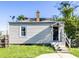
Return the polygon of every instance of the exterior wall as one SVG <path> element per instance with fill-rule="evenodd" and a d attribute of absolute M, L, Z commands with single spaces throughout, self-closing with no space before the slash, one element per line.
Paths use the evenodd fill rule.
<path fill-rule="evenodd" d="M 27 37 L 28 41 L 27 39 L 26 43 L 34 43 L 38 44 L 43 43 L 50 43 L 52 41 L 51 36 L 51 34 L 49 26 L 44 26 L 46 25 L 40 26 L 41 25 L 34 26 L 30 25 L 32 26 L 27 26 Z"/>
<path fill-rule="evenodd" d="M 14 25 L 10 25 L 9 28 L 9 43 L 12 44 L 30 44 L 28 43 L 33 44 L 45 43 L 49 43 L 52 42 L 50 29 L 48 24 L 48 26 L 46 25 L 27 25 L 29 24 L 23 25 L 18 25 L 12 24 Z M 20 34 L 20 26 L 26 26 L 26 36 L 25 37 L 21 37 Z"/>
<path fill-rule="evenodd" d="M 12 44 L 35 44 L 48 43 L 52 43 L 53 41 L 53 35 L 50 35 L 54 32 L 51 33 L 52 30 L 51 30 L 49 26 L 51 24 L 41 24 L 43 25 L 39 24 L 34 24 L 36 25 L 32 24 L 9 24 L 9 43 Z M 63 39 L 64 29 L 64 25 L 60 27 L 59 28 L 59 41 L 64 41 L 62 42 L 66 41 Z M 22 26 L 26 26 L 26 36 L 25 37 L 21 37 L 20 34 L 20 27 Z M 53 28 L 52 27 L 52 29 L 53 29 Z M 60 33 L 61 33 L 61 34 L 60 35 Z"/>
<path fill-rule="evenodd" d="M 65 46 L 65 42 L 64 33 L 64 24 L 62 24 L 59 28 L 59 42 L 61 43 L 58 43 L 62 46 Z"/>

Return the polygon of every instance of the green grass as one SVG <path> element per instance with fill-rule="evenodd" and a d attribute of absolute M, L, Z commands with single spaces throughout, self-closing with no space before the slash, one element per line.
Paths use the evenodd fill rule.
<path fill-rule="evenodd" d="M 79 48 L 70 48 L 69 50 L 71 54 L 75 55 L 75 56 L 79 57 Z"/>
<path fill-rule="evenodd" d="M 11 45 L 10 47 L 6 48 L 0 48 L 0 58 L 26 58 L 35 57 L 41 55 L 41 54 L 50 53 L 54 52 L 52 48 L 50 47 L 45 46 L 33 45 Z"/>

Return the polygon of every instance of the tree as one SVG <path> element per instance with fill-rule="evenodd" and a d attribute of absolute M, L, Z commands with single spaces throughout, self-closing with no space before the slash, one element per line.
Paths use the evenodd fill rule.
<path fill-rule="evenodd" d="M 56 21 L 58 17 L 57 15 L 53 15 L 53 20 Z"/>
<path fill-rule="evenodd" d="M 71 17 L 73 10 L 72 6 L 71 8 L 69 2 L 62 2 L 60 3 L 61 7 L 59 9 L 62 14 L 65 18 L 67 18 Z"/>
<path fill-rule="evenodd" d="M 68 1 L 64 1 L 66 2 L 62 2 L 60 3 L 60 7 L 57 9 L 60 10 L 61 14 L 62 14 L 63 18 L 62 18 L 65 23 L 65 31 L 69 39 L 70 38 L 74 40 L 72 40 L 73 46 L 75 46 L 79 47 L 79 16 L 78 18 L 75 14 L 74 16 L 74 10 L 79 6 L 72 6 L 70 2 Z"/>
<path fill-rule="evenodd" d="M 73 13 L 76 8 L 79 7 L 78 5 L 74 6 L 70 4 L 72 3 L 68 1 L 65 1 L 60 3 L 60 8 L 59 6 L 58 11 L 59 9 L 62 14 L 64 18 L 69 18 L 73 16 Z"/>
<path fill-rule="evenodd" d="M 60 4 L 60 8 L 59 6 L 58 11 L 59 9 L 63 17 L 63 21 L 65 22 L 65 31 L 67 35 L 69 38 L 73 38 L 74 39 L 76 35 L 75 36 L 76 30 L 77 21 L 76 23 L 77 19 L 76 21 L 77 17 L 75 17 L 73 13 L 74 11 L 78 6 L 72 6 L 70 2 L 68 1 L 64 1 L 66 2 L 61 2 Z M 71 30 L 72 30 L 72 31 L 71 32 Z"/>
<path fill-rule="evenodd" d="M 52 21 L 57 21 L 58 17 L 57 15 L 53 15 L 53 17 L 49 20 Z"/>
<path fill-rule="evenodd" d="M 17 17 L 17 20 L 21 21 L 25 20 L 25 16 L 23 15 L 21 15 Z"/>

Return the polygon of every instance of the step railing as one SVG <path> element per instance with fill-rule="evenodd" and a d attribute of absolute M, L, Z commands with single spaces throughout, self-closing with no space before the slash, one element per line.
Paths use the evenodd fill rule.
<path fill-rule="evenodd" d="M 71 46 L 71 39 L 68 38 L 66 34 L 65 35 L 65 42 L 70 49 Z"/>

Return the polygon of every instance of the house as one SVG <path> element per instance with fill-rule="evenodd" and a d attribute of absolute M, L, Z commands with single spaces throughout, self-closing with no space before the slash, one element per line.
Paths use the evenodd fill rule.
<path fill-rule="evenodd" d="M 13 22 L 9 22 L 9 31 L 8 29 L 9 37 L 9 44 L 48 44 L 56 42 L 63 42 L 65 45 L 64 41 L 65 43 L 64 34 L 64 22 L 58 21 L 50 21 L 49 17 L 48 19 L 46 18 L 40 18 L 40 13 L 38 10 L 36 13 L 36 18 L 29 18 L 28 20 L 22 21 Z"/>

